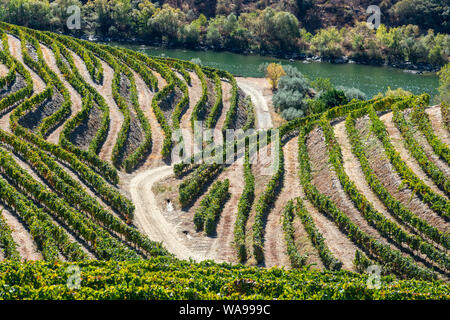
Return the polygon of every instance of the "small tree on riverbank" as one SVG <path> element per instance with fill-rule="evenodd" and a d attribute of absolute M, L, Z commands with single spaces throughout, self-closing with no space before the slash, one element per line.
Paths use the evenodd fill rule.
<path fill-rule="evenodd" d="M 274 91 L 278 89 L 278 83 L 281 77 L 285 76 L 286 74 L 284 70 L 282 65 L 276 63 L 272 63 L 267 66 L 266 71 L 266 77 L 268 80 L 270 84 L 273 91 Z"/>

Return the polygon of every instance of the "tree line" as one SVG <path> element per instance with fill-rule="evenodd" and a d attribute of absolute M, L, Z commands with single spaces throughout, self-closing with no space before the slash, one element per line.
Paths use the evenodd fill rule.
<path fill-rule="evenodd" d="M 221 14 L 208 18 L 187 8 L 174 8 L 167 4 L 162 5 L 146 0 L 92 0 L 83 4 L 77 0 L 4 0 L 0 5 L 0 20 L 42 30 L 49 30 L 79 36 L 92 36 L 104 39 L 126 40 L 139 40 L 145 43 L 192 48 L 206 48 L 239 52 L 250 52 L 290 57 L 319 56 L 326 60 L 335 61 L 340 59 L 344 56 L 362 63 L 391 64 L 408 62 L 415 64 L 431 66 L 435 69 L 442 66 L 447 62 L 450 51 L 450 35 L 438 33 L 410 24 L 397 27 L 387 27 L 383 25 L 377 30 L 369 29 L 364 19 L 353 26 L 329 27 L 310 32 L 302 25 L 296 15 L 288 11 L 282 11 L 267 7 L 263 10 L 256 9 L 251 12 L 230 12 L 218 10 Z M 66 23 L 69 16 L 66 9 L 73 4 L 81 8 L 81 28 L 77 30 L 69 30 Z M 411 19 L 401 19 L 397 22 L 413 23 L 418 22 Z M 397 3 L 393 8 L 407 1 L 403 0 Z M 405 5 L 402 10 L 410 7 Z M 223 5 L 222 0 L 217 5 Z"/>

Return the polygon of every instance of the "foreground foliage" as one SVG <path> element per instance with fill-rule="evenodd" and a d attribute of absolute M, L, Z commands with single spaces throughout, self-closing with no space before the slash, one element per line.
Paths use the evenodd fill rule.
<path fill-rule="evenodd" d="M 344 271 L 336 272 L 320 272 L 303 269 L 288 271 L 276 268 L 266 269 L 223 264 L 219 265 L 209 261 L 198 264 L 185 261 L 179 261 L 168 258 L 152 258 L 151 260 L 139 262 L 105 262 L 95 261 L 78 263 L 81 273 L 81 288 L 70 290 L 66 284 L 71 274 L 66 271 L 73 264 L 36 262 L 21 263 L 11 261 L 0 263 L 0 298 L 5 299 L 276 299 L 393 299 L 397 300 L 414 299 L 450 299 L 450 285 L 440 282 L 428 282 L 413 280 L 397 280 L 391 277 L 381 277 L 380 289 L 370 289 L 367 284 L 368 276 Z"/>

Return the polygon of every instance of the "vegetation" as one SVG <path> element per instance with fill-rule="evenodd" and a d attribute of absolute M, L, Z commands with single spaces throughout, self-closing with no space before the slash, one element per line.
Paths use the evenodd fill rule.
<path fill-rule="evenodd" d="M 273 145 L 274 169 L 270 177 L 262 180 L 257 172 L 262 168 L 251 163 L 263 140 L 254 146 L 250 143 L 256 135 L 225 142 L 221 153 L 214 152 L 201 163 L 180 163 L 173 166 L 174 177 L 167 178 L 170 187 L 155 185 L 153 192 L 182 205 L 177 213 L 190 211 L 190 226 L 206 232 L 191 238 L 194 242 L 204 235 L 216 237 L 226 261 L 239 260 L 239 265 L 177 260 L 159 243 L 154 242 L 134 227 L 142 216 L 142 203 L 135 203 L 126 196 L 138 186 L 133 174 L 139 168 L 161 170 L 163 159 L 169 164 L 176 130 L 191 126 L 194 120 L 205 119 L 206 127 L 221 130 L 254 128 L 255 117 L 251 100 L 241 94 L 234 76 L 227 72 L 185 61 L 156 57 L 51 33 L 0 22 L 2 76 L 0 80 L 0 106 L 3 113 L 0 128 L 0 205 L 0 298 L 9 299 L 243 299 L 247 298 L 376 299 L 450 298 L 448 284 L 450 266 L 448 254 L 449 184 L 442 166 L 448 165 L 448 150 L 441 130 L 436 130 L 436 117 L 428 117 L 429 95 L 416 96 L 402 90 L 391 90 L 370 100 L 358 90 L 333 86 L 327 79 L 308 79 L 294 68 L 274 64 L 276 88 L 274 105 L 289 120 L 278 128 L 281 136 L 270 135 L 269 148 Z M 356 127 L 363 120 L 372 137 L 378 140 L 383 160 L 397 172 L 401 190 L 411 191 L 411 199 L 402 199 L 376 174 L 365 138 Z M 273 236 L 273 228 L 284 237 L 287 251 L 277 253 L 292 266 L 293 270 L 255 268 L 243 265 L 253 263 L 249 253 L 262 265 L 268 249 L 264 239 Z M 391 140 L 382 112 L 390 112 L 407 149 L 431 179 L 424 182 L 403 160 Z M 242 171 L 226 173 L 230 179 L 216 179 L 221 172 L 229 169 L 218 160 L 228 159 L 228 150 L 234 151 L 239 146 L 244 146 Z M 166 6 L 150 17 L 155 28 L 163 20 L 179 19 L 184 12 L 170 9 Z M 367 268 L 375 264 L 383 268 L 380 290 L 367 287 Z M 265 9 L 267 27 L 279 20 L 291 27 L 296 25 L 291 16 Z M 81 268 L 81 289 L 69 289 L 67 268 L 75 265 Z M 364 181 L 355 182 L 344 155 L 352 153 L 357 161 L 349 164 L 362 171 Z M 344 119 L 349 146 L 340 145 L 335 123 Z M 226 203 L 236 180 L 233 175 L 242 175 L 243 192 Z M 224 115 L 222 81 L 230 83 L 230 108 Z M 309 254 L 320 257 L 322 271 L 311 271 L 307 265 Z M 208 19 L 195 17 L 189 31 L 207 28 Z M 358 183 L 366 183 L 382 205 L 375 205 Z M 299 178 L 300 189 L 288 194 L 285 184 Z M 448 106 L 444 100 L 440 107 L 443 124 L 448 126 Z M 346 236 L 344 253 L 329 242 Z M 12 222 L 20 224 L 27 236 L 27 243 L 18 240 L 18 230 Z M 293 155 L 285 142 L 298 137 L 298 149 Z M 235 227 L 217 228 L 236 214 Z M 29 248 L 44 261 L 21 261 L 30 256 Z M 191 90 L 198 90 L 198 102 L 189 106 Z M 292 44 L 274 33 L 272 39 L 287 47 Z M 302 248 L 302 241 L 308 237 L 313 246 L 306 253 Z M 423 135 L 431 148 L 425 152 L 417 135 Z M 174 32 L 170 39 L 179 35 L 166 24 L 160 35 Z M 277 226 L 265 227 L 269 218 L 280 219 Z M 434 215 L 430 218 L 419 211 L 425 207 Z M 325 227 L 319 218 L 322 213 L 329 219 Z M 312 160 L 321 158 L 319 171 Z M 304 228 L 294 230 L 299 218 Z M 215 86 L 213 92 L 208 92 L 208 81 Z M 332 223 L 338 232 L 325 230 Z M 206 155 L 213 146 L 208 145 L 201 155 Z M 120 118 L 112 120 L 114 107 Z M 223 232 L 235 239 L 225 241 Z M 220 31 L 225 20 L 214 26 Z M 200 81 L 194 86 L 193 72 Z M 141 106 L 142 97 L 149 103 Z"/>
<path fill-rule="evenodd" d="M 255 1 L 247 7 L 247 13 L 240 8 L 242 3 L 232 0 L 222 0 L 217 2 L 217 11 L 208 3 L 209 11 L 205 12 L 209 19 L 197 7 L 197 1 L 192 9 L 185 5 L 180 8 L 172 8 L 166 3 L 161 6 L 148 0 L 131 1 L 121 0 L 106 1 L 102 0 L 89 1 L 83 5 L 77 0 L 38 1 L 34 0 L 8 0 L 1 3 L 0 20 L 33 28 L 56 31 L 78 35 L 92 35 L 122 39 L 137 38 L 149 43 L 190 47 L 205 47 L 228 50 L 266 53 L 297 56 L 302 53 L 309 55 L 318 55 L 328 60 L 340 59 L 343 55 L 364 63 L 380 63 L 387 62 L 395 65 L 410 62 L 420 65 L 430 65 L 436 68 L 448 62 L 449 48 L 449 35 L 436 33 L 432 30 L 448 33 L 448 3 L 444 0 L 407 0 L 383 2 L 379 3 L 382 9 L 384 26 L 375 31 L 368 28 L 365 22 L 367 17 L 364 13 L 367 8 L 352 0 L 330 6 L 310 1 L 274 1 L 274 8 L 262 3 L 256 7 Z M 82 29 L 70 31 L 66 24 L 69 15 L 64 9 L 69 5 L 79 5 L 83 18 Z M 360 7 L 349 14 L 347 7 Z M 336 10 L 329 12 L 331 6 Z"/>

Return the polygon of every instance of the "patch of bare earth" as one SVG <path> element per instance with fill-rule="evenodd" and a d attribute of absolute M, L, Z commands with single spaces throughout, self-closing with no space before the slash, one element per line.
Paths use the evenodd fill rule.
<path fill-rule="evenodd" d="M 77 146 L 83 150 L 87 151 L 92 140 L 101 126 L 102 113 L 100 109 L 95 102 L 92 107 L 89 111 L 87 117 L 69 134 L 68 138 L 73 144 Z"/>
<path fill-rule="evenodd" d="M 151 127 L 152 139 L 152 147 L 150 155 L 147 158 L 142 166 L 143 169 L 153 166 L 158 166 L 162 164 L 162 158 L 161 153 L 164 137 L 164 135 L 160 125 L 157 120 L 151 105 L 154 94 L 148 87 L 143 80 L 137 73 L 133 72 L 134 77 L 138 94 L 138 98 L 139 104 L 144 114 L 148 120 Z"/>
<path fill-rule="evenodd" d="M 71 114 L 67 121 L 74 117 L 82 108 L 82 100 L 80 94 L 67 82 L 57 66 L 56 59 L 52 50 L 50 50 L 47 46 L 41 45 L 43 56 L 45 61 L 49 67 L 58 77 L 62 82 L 68 91 L 70 95 L 71 103 Z M 57 128 L 48 136 L 47 140 L 52 143 L 56 144 L 59 142 L 59 138 L 60 134 L 64 127 L 62 124 Z"/>
<path fill-rule="evenodd" d="M 222 81 L 222 93 L 223 107 L 222 109 L 219 117 L 216 124 L 216 129 L 221 130 L 223 127 L 224 123 L 226 119 L 226 116 L 230 108 L 231 100 L 231 88 L 232 88 L 230 83 L 223 80 Z"/>
<path fill-rule="evenodd" d="M 356 128 L 358 131 L 368 159 L 372 169 L 378 178 L 391 195 L 399 201 L 419 217 L 444 232 L 449 232 L 449 224 L 447 223 L 424 203 L 419 198 L 416 194 L 413 194 L 411 190 L 406 186 L 402 184 L 402 179 L 397 173 L 384 152 L 384 149 L 380 141 L 370 132 L 370 121 L 367 116 L 356 121 Z"/>
<path fill-rule="evenodd" d="M 169 252 L 175 254 L 178 258 L 185 259 L 192 258 L 198 261 L 213 258 L 207 255 L 211 244 L 212 240 L 202 236 L 196 236 L 185 231 L 182 224 L 185 213 L 170 206 L 168 201 L 165 206 L 159 206 L 157 198 L 158 191 L 155 185 L 158 181 L 164 181 L 170 178 L 173 173 L 173 168 L 169 166 L 164 166 L 153 169 L 144 171 L 136 175 L 130 183 L 130 191 L 132 200 L 136 207 L 134 221 L 140 230 L 146 234 L 152 240 L 162 242 Z"/>
<path fill-rule="evenodd" d="M 290 262 L 287 253 L 284 231 L 282 227 L 282 222 L 281 220 L 284 209 L 288 201 L 297 197 L 300 195 L 300 184 L 298 176 L 297 156 L 297 139 L 292 137 L 283 148 L 284 158 L 285 164 L 283 182 L 282 187 L 272 210 L 268 214 L 264 237 L 264 261 L 266 267 L 281 266 L 290 267 Z"/>
<path fill-rule="evenodd" d="M 13 36 L 9 35 L 8 36 L 8 43 L 10 48 L 11 54 L 14 57 L 20 62 L 24 65 L 25 69 L 27 69 L 30 73 L 33 83 L 33 89 L 35 94 L 42 92 L 45 88 L 45 84 L 41 78 L 24 63 L 22 55 L 21 47 L 21 43 L 19 39 Z"/>
<path fill-rule="evenodd" d="M 23 222 L 15 215 L 13 214 L 2 205 L 0 205 L 0 209 L 5 220 L 7 224 L 12 230 L 12 236 L 17 245 L 17 249 L 20 255 L 23 260 L 43 260 L 42 256 L 38 249 L 38 248 L 32 237 L 28 231 L 24 226 Z"/>
<path fill-rule="evenodd" d="M 5 65 L 1 63 L 0 64 L 0 77 L 4 77 L 8 74 L 9 70 L 9 68 Z"/>
<path fill-rule="evenodd" d="M 55 90 L 53 94 L 50 98 L 46 99 L 42 102 L 29 111 L 18 120 L 19 124 L 26 128 L 30 129 L 32 131 L 38 130 L 39 125 L 47 118 L 56 112 L 60 108 L 64 101 L 62 94 L 58 91 Z"/>
<path fill-rule="evenodd" d="M 271 169 L 272 161 L 266 161 L 258 159 L 256 155 L 250 159 L 251 163 L 252 174 L 254 175 L 255 189 L 255 197 L 253 205 L 248 217 L 246 228 L 245 244 L 247 251 L 247 265 L 256 265 L 257 263 L 253 253 L 253 227 L 255 220 L 256 210 L 255 212 L 256 205 L 261 195 L 265 190 L 267 185 L 271 178 L 273 173 Z M 265 147 L 260 151 L 267 154 L 267 159 L 271 159 L 271 145 Z"/>
<path fill-rule="evenodd" d="M 223 208 L 217 227 L 217 235 L 211 249 L 212 253 L 215 257 L 215 261 L 222 262 L 231 262 L 236 263 L 238 262 L 234 245 L 234 227 L 236 219 L 237 207 L 245 183 L 243 179 L 243 165 L 242 161 L 236 161 L 231 165 L 221 174 L 219 176 L 217 181 L 222 181 L 229 178 L 230 184 L 229 193 L 230 191 L 230 197 Z"/>
<path fill-rule="evenodd" d="M 189 150 L 188 153 L 191 154 L 194 152 L 193 147 L 193 138 L 191 124 L 190 120 L 195 106 L 201 98 L 201 83 L 198 77 L 194 72 L 190 72 L 191 84 L 188 88 L 189 98 L 189 106 L 188 108 L 181 117 L 180 126 L 182 130 L 183 140 L 185 143 L 186 150 Z"/>
<path fill-rule="evenodd" d="M 450 134 L 448 130 L 446 129 L 442 116 L 441 110 L 439 105 L 435 105 L 437 106 L 430 107 L 425 110 L 427 113 L 429 117 L 434 132 L 439 139 L 448 146 L 450 146 Z"/>

